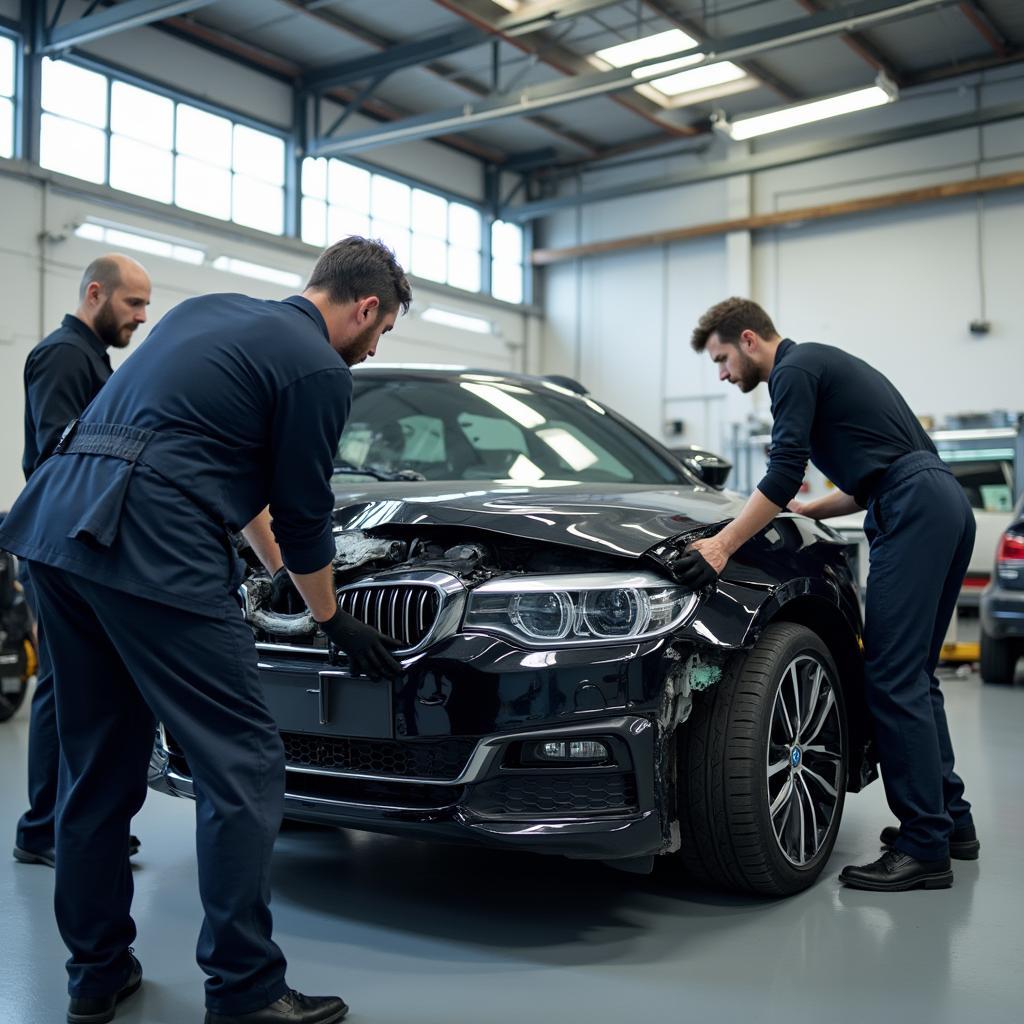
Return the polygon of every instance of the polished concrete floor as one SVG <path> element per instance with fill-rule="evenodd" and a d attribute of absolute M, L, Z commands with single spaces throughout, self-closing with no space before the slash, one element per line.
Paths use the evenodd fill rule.
<path fill-rule="evenodd" d="M 646 878 L 621 874 L 596 864 L 403 841 L 353 832 L 284 834 L 278 843 L 273 876 L 276 936 L 290 960 L 289 983 L 307 993 L 342 993 L 353 1008 L 350 1021 L 381 1024 L 499 1024 L 570 1019 L 576 1024 L 661 1021 L 855 1024 L 891 1020 L 937 1024 L 996 1024 L 1024 1019 L 1024 678 L 1012 689 L 982 686 L 976 675 L 949 674 L 944 683 L 954 740 L 984 846 L 979 863 L 955 863 L 956 881 L 952 890 L 882 895 L 846 890 L 835 881 L 842 864 L 874 857 L 878 830 L 890 821 L 880 784 L 850 798 L 832 862 L 815 888 L 789 901 L 764 901 L 699 891 L 666 869 Z M 116 1020 L 131 1024 L 188 1024 L 202 1021 L 202 976 L 192 958 L 200 916 L 192 842 L 193 804 L 152 793 L 134 827 L 144 843 L 135 874 L 136 949 L 147 973 L 142 992 L 123 1007 Z M 0 1023 L 51 1024 L 65 1020 L 64 952 L 51 915 L 52 872 L 13 863 L 0 849 Z M 25 710 L 0 728 L 0 834 L 10 838 L 22 807 L 27 718 Z"/>

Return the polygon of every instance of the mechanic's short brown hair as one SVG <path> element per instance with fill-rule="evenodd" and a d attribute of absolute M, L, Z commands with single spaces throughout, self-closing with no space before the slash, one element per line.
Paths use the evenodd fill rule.
<path fill-rule="evenodd" d="M 731 297 L 712 306 L 700 319 L 692 334 L 691 345 L 696 352 L 703 352 L 711 335 L 717 332 L 722 341 L 737 344 L 743 330 L 752 330 L 767 340 L 777 337 L 777 331 L 771 319 L 761 306 L 751 300 L 739 297 Z"/>
<path fill-rule="evenodd" d="M 393 252 L 383 241 L 352 235 L 332 245 L 321 253 L 306 288 L 325 291 L 332 302 L 341 303 L 354 301 L 377 295 L 383 313 L 396 312 L 400 305 L 404 313 L 408 311 L 412 296 L 411 287 L 401 266 L 397 261 Z"/>

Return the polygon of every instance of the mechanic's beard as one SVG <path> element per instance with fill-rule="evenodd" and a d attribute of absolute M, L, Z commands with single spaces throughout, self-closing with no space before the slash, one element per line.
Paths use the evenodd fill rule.
<path fill-rule="evenodd" d="M 366 360 L 377 325 L 376 319 L 373 323 L 366 327 L 341 350 L 342 359 L 351 367 Z"/>
<path fill-rule="evenodd" d="M 132 325 L 119 323 L 108 299 L 96 314 L 93 324 L 93 331 L 106 346 L 117 348 L 126 348 L 130 343 L 134 329 Z"/>
<path fill-rule="evenodd" d="M 743 352 L 739 352 L 740 364 L 738 377 L 740 389 L 742 393 L 747 393 L 755 389 L 760 382 L 760 377 L 756 366 L 753 360 Z"/>

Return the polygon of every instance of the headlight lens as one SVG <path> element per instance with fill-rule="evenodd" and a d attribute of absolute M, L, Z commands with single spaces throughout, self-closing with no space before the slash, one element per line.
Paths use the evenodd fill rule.
<path fill-rule="evenodd" d="M 648 616 L 649 600 L 645 592 L 635 589 L 618 588 L 613 590 L 595 591 L 583 594 L 582 609 L 584 625 L 596 636 L 605 637 L 628 636 L 639 621 Z"/>
<path fill-rule="evenodd" d="M 492 580 L 480 586 L 470 594 L 463 628 L 501 633 L 532 646 L 561 646 L 599 641 L 639 639 L 656 635 L 679 625 L 695 607 L 698 596 L 684 588 L 666 584 L 664 580 L 649 573 L 591 573 L 548 576 L 526 576 Z"/>
<path fill-rule="evenodd" d="M 530 638 L 540 640 L 555 640 L 564 638 L 570 630 L 573 620 L 573 606 L 567 595 L 559 592 L 516 594 L 512 600 L 509 611 L 511 622 Z"/>

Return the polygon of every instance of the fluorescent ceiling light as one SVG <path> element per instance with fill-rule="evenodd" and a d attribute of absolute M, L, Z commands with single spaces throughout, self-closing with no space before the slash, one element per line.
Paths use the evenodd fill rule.
<path fill-rule="evenodd" d="M 735 140 L 739 141 L 849 113 L 884 105 L 895 98 L 892 92 L 878 84 L 869 87 L 756 115 L 737 119 L 731 122 L 718 121 L 717 125 Z"/>
<path fill-rule="evenodd" d="M 476 333 L 487 334 L 493 333 L 493 325 L 485 319 L 431 306 L 423 310 L 419 317 L 422 320 Z"/>
<path fill-rule="evenodd" d="M 551 448 L 574 470 L 578 472 L 588 468 L 598 462 L 598 456 L 580 440 L 563 428 L 552 427 L 538 430 L 536 435 Z"/>
<path fill-rule="evenodd" d="M 597 58 L 616 68 L 659 57 L 698 45 L 697 40 L 678 29 L 671 29 L 666 31 L 602 49 L 593 54 Z M 694 55 L 690 58 L 680 58 L 690 61 L 703 59 L 703 55 Z"/>
<path fill-rule="evenodd" d="M 527 429 L 532 429 L 546 423 L 545 417 L 521 401 L 500 388 L 493 385 L 461 382 L 460 387 L 474 394 L 508 416 Z"/>
<path fill-rule="evenodd" d="M 519 482 L 539 482 L 544 476 L 545 472 L 524 455 L 520 454 L 512 464 L 507 471 L 507 478 Z"/>
<path fill-rule="evenodd" d="M 175 260 L 197 266 L 202 265 L 207 257 L 204 250 L 191 245 L 180 243 L 171 237 L 149 232 L 126 228 L 94 219 L 90 219 L 76 228 L 74 233 L 77 237 L 106 244 L 118 249 L 127 248 Z"/>
<path fill-rule="evenodd" d="M 298 287 L 303 282 L 299 274 L 278 269 L 227 256 L 218 256 L 211 264 L 214 269 L 290 287 Z"/>

